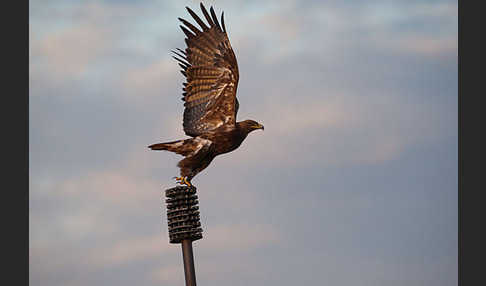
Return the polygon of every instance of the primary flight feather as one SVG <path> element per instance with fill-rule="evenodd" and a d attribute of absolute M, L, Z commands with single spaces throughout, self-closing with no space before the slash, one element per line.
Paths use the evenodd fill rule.
<path fill-rule="evenodd" d="M 238 148 L 251 131 L 265 128 L 255 120 L 236 121 L 239 104 L 236 95 L 239 76 L 237 61 L 228 38 L 224 21 L 224 13 L 221 14 L 221 25 L 212 6 L 209 13 L 201 2 L 200 7 L 207 24 L 195 13 L 190 8 L 186 7 L 189 13 L 199 25 L 200 29 L 184 19 L 178 18 L 184 24 L 180 26 L 186 37 L 185 41 L 187 46 L 185 50 L 172 51 L 181 68 L 181 72 L 186 78 L 183 89 L 184 112 L 183 117 L 183 127 L 185 134 L 192 137 L 188 139 L 150 145 L 151 150 L 168 150 L 186 157 L 177 164 L 180 169 L 180 177 L 176 178 L 179 183 L 190 186 L 192 178 L 208 166 L 216 156 L 233 151 Z"/>

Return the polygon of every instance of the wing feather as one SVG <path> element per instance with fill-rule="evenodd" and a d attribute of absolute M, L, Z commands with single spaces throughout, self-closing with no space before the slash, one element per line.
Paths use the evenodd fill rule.
<path fill-rule="evenodd" d="M 223 32 L 226 32 L 226 30 L 224 22 L 224 10 L 221 15 L 221 21 Z"/>
<path fill-rule="evenodd" d="M 210 10 L 211 16 L 214 22 L 216 27 L 221 31 L 222 31 L 221 27 L 219 23 L 216 15 L 214 11 L 213 7 L 210 7 Z"/>
<path fill-rule="evenodd" d="M 239 76 L 238 71 L 237 61 L 226 32 L 223 12 L 221 16 L 221 25 L 212 6 L 209 13 L 201 2 L 200 6 L 205 19 L 209 26 L 188 7 L 185 8 L 202 29 L 196 27 L 185 19 L 179 18 L 182 24 L 180 27 L 186 36 L 185 42 L 187 46 L 185 50 L 172 51 L 181 68 L 181 72 L 186 78 L 183 89 L 184 112 L 183 125 L 185 133 L 190 136 L 196 136 L 224 125 L 235 125 L 238 106 L 238 102 L 236 98 L 236 93 Z"/>
<path fill-rule="evenodd" d="M 193 17 L 203 30 L 204 31 L 210 30 L 209 29 L 209 27 L 201 20 L 197 14 L 188 7 L 186 7 L 186 8 L 192 17 Z"/>
<path fill-rule="evenodd" d="M 202 3 L 201 1 L 200 6 L 200 7 L 206 19 L 210 25 L 211 28 L 215 26 L 215 25 L 208 13 L 208 12 Z"/>
<path fill-rule="evenodd" d="M 181 18 L 178 18 L 181 22 L 191 30 L 195 35 L 199 35 L 201 32 L 201 31 L 189 22 Z"/>

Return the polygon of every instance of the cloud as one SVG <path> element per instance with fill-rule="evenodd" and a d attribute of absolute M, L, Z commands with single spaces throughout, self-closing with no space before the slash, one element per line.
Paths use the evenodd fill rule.
<path fill-rule="evenodd" d="M 173 265 L 171 266 L 161 267 L 152 271 L 150 275 L 151 280 L 155 283 L 168 283 L 172 285 L 184 284 L 183 283 L 184 275 L 183 270 L 180 265 Z"/>
<path fill-rule="evenodd" d="M 71 7 L 58 8 L 54 9 L 56 15 L 49 15 L 65 21 L 71 16 L 75 18 L 71 22 L 72 24 L 59 25 L 52 27 L 48 30 L 41 30 L 36 26 L 32 26 L 37 22 L 30 23 L 31 31 L 30 42 L 31 40 L 30 73 L 31 80 L 43 81 L 47 80 L 52 82 L 57 85 L 68 79 L 72 80 L 80 78 L 90 70 L 92 71 L 102 58 L 107 56 L 112 50 L 111 46 L 116 45 L 116 36 L 112 28 L 103 20 L 114 16 L 109 13 L 110 9 L 100 4 L 92 3 L 84 5 L 75 5 Z"/>
<path fill-rule="evenodd" d="M 253 225 L 237 224 L 225 225 L 208 226 L 206 232 L 208 233 L 206 239 L 199 242 L 200 247 L 205 249 L 205 252 L 245 252 L 267 245 L 271 245 L 279 242 L 279 238 L 280 234 L 270 225 L 257 224 Z"/>
<path fill-rule="evenodd" d="M 142 179 L 134 177 L 126 173 L 109 170 L 102 172 L 98 172 L 75 178 L 67 179 L 59 188 L 61 192 L 59 195 L 73 197 L 83 197 L 87 196 L 96 197 L 98 201 L 102 200 L 103 202 L 124 208 L 128 207 L 133 208 L 137 206 L 142 206 L 144 201 L 151 199 L 151 193 L 138 191 L 141 190 L 157 189 L 157 183 L 144 178 Z"/>
<path fill-rule="evenodd" d="M 423 36 L 407 36 L 409 37 L 404 37 L 390 43 L 382 42 L 383 46 L 389 45 L 392 48 L 398 51 L 406 53 L 410 53 L 410 52 L 424 55 L 428 56 L 435 57 L 446 55 L 457 55 L 458 46 L 458 42 L 457 37 L 436 38 L 432 38 Z"/>
<path fill-rule="evenodd" d="M 114 245 L 101 249 L 97 249 L 91 253 L 91 262 L 95 263 L 94 267 L 105 267 L 110 266 L 110 267 L 126 263 L 135 263 L 149 259 L 163 257 L 166 253 L 179 254 L 180 251 L 176 245 L 169 245 L 162 235 L 154 235 L 152 236 L 131 238 L 115 242 Z"/>
<path fill-rule="evenodd" d="M 328 95 L 313 99 L 292 98 L 287 92 L 278 90 L 273 94 L 267 94 L 269 101 L 260 106 L 254 117 L 260 119 L 266 127 L 264 132 L 251 134 L 243 146 L 244 152 L 235 152 L 231 156 L 241 164 L 249 164 L 269 167 L 279 165 L 305 166 L 311 164 L 330 166 L 344 166 L 381 163 L 398 158 L 407 149 L 419 144 L 430 143 L 453 134 L 448 127 L 454 124 L 453 118 L 447 122 L 441 122 L 440 118 L 448 112 L 448 104 L 439 105 L 431 102 L 424 102 L 419 106 L 406 100 L 400 95 L 392 91 L 388 94 L 357 94 L 323 90 L 322 93 Z M 326 158 L 317 164 L 315 158 Z M 278 105 L 274 101 L 275 97 L 279 98 Z M 227 168 L 235 161 L 228 161 Z M 266 116 L 269 114 L 278 114 L 278 116 Z"/>
<path fill-rule="evenodd" d="M 126 92 L 136 96 L 161 96 L 161 93 L 168 93 L 169 89 L 175 92 L 182 89 L 177 85 L 172 83 L 176 82 L 182 84 L 182 75 L 178 75 L 179 70 L 175 61 L 171 58 L 165 57 L 161 57 L 161 59 L 155 62 L 142 67 L 127 71 L 125 78 L 122 83 L 129 91 Z"/>
<path fill-rule="evenodd" d="M 139 37 L 141 28 L 146 32 L 150 31 L 149 25 L 139 26 L 136 18 L 156 13 L 156 9 L 151 9 L 147 6 L 138 6 L 130 2 L 93 2 L 81 3 L 76 1 L 67 3 L 49 3 L 41 5 L 32 4 L 38 8 L 30 14 L 30 64 L 29 68 L 31 85 L 48 84 L 58 87 L 64 86 L 66 82 L 81 81 L 95 81 L 100 77 L 104 78 L 103 85 L 108 81 L 120 81 L 124 76 L 124 70 L 136 69 L 144 58 L 137 56 L 141 53 L 148 54 L 161 48 L 153 46 L 155 38 Z M 162 8 L 162 12 L 157 15 L 163 15 L 165 3 L 152 3 L 157 7 Z M 164 23 L 166 17 L 162 17 L 152 20 L 156 23 Z M 165 33 L 161 28 L 169 26 L 165 24 L 158 27 L 158 33 Z"/>
<path fill-rule="evenodd" d="M 108 43 L 110 43 L 110 33 L 102 28 L 97 27 L 93 26 L 80 26 L 67 29 L 55 34 L 50 35 L 43 39 L 39 45 L 39 55 L 47 60 L 52 71 L 58 77 L 63 75 L 74 76 L 78 76 L 85 72 L 90 63 L 94 62 L 101 56 L 108 51 Z"/>

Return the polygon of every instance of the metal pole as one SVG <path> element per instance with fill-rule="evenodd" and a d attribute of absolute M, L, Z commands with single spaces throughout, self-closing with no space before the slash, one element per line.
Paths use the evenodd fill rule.
<path fill-rule="evenodd" d="M 196 281 L 194 264 L 193 255 L 192 241 L 188 239 L 186 239 L 181 242 L 182 249 L 184 268 L 184 272 L 185 276 L 186 286 L 196 286 Z"/>
<path fill-rule="evenodd" d="M 165 190 L 167 207 L 167 215 L 169 238 L 169 243 L 181 243 L 184 270 L 186 286 L 196 286 L 196 282 L 194 262 L 192 243 L 194 241 L 202 238 L 202 230 L 200 220 L 198 202 L 198 197 L 194 186 L 188 187 L 184 185 Z"/>

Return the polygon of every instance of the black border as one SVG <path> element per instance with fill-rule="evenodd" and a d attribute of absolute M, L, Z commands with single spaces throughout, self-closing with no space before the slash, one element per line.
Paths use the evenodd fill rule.
<path fill-rule="evenodd" d="M 482 83 L 484 75 L 481 65 L 484 61 L 485 45 L 481 43 L 484 37 L 482 9 L 471 5 L 477 1 L 458 1 L 459 6 L 458 37 L 458 159 L 458 253 L 459 285 L 478 285 L 483 278 L 482 273 L 483 264 L 479 258 L 484 251 L 481 247 L 485 237 L 481 231 L 484 227 L 481 212 L 484 208 L 479 197 L 486 189 L 481 178 L 484 141 L 481 137 L 484 132 L 484 106 L 478 102 L 486 96 Z M 3 130 L 2 135 L 3 152 L 8 162 L 3 161 L 4 173 L 3 177 L 8 181 L 2 193 L 8 195 L 4 202 L 4 211 L 3 238 L 7 239 L 3 246 L 8 256 L 3 260 L 8 264 L 2 281 L 14 281 L 14 285 L 28 285 L 29 277 L 28 265 L 29 253 L 29 197 L 28 193 L 29 171 L 29 124 L 29 24 L 28 1 L 14 1 L 8 3 L 17 5 L 14 13 L 10 7 L 3 10 L 12 17 L 3 17 L 4 43 L 5 73 L 3 83 L 7 85 L 3 94 L 4 102 L 2 116 Z M 465 167 L 466 158 L 469 163 L 468 167 Z M 12 176 L 10 170 L 14 171 Z"/>
<path fill-rule="evenodd" d="M 484 201 L 479 198 L 486 190 L 484 179 L 484 148 L 486 141 L 484 137 L 484 125 L 485 105 L 480 102 L 485 96 L 484 83 L 484 52 L 486 51 L 484 43 L 484 10 L 479 5 L 480 1 L 459 1 L 458 45 L 458 88 L 458 115 L 459 130 L 458 137 L 458 223 L 458 257 L 459 285 L 483 285 L 485 279 L 483 274 L 484 262 L 484 244 L 486 237 L 484 233 Z M 468 166 L 464 165 L 467 160 Z"/>
<path fill-rule="evenodd" d="M 1 132 L 2 150 L 2 163 L 3 167 L 2 176 L 2 194 L 7 196 L 3 198 L 2 214 L 3 219 L 2 228 L 3 251 L 2 258 L 4 262 L 2 280 L 3 284 L 20 285 L 29 285 L 29 279 L 29 157 L 29 107 L 28 103 L 29 97 L 29 19 L 28 0 L 6 2 L 3 11 L 2 23 L 3 37 L 1 46 L 3 50 L 2 107 L 2 128 Z"/>

